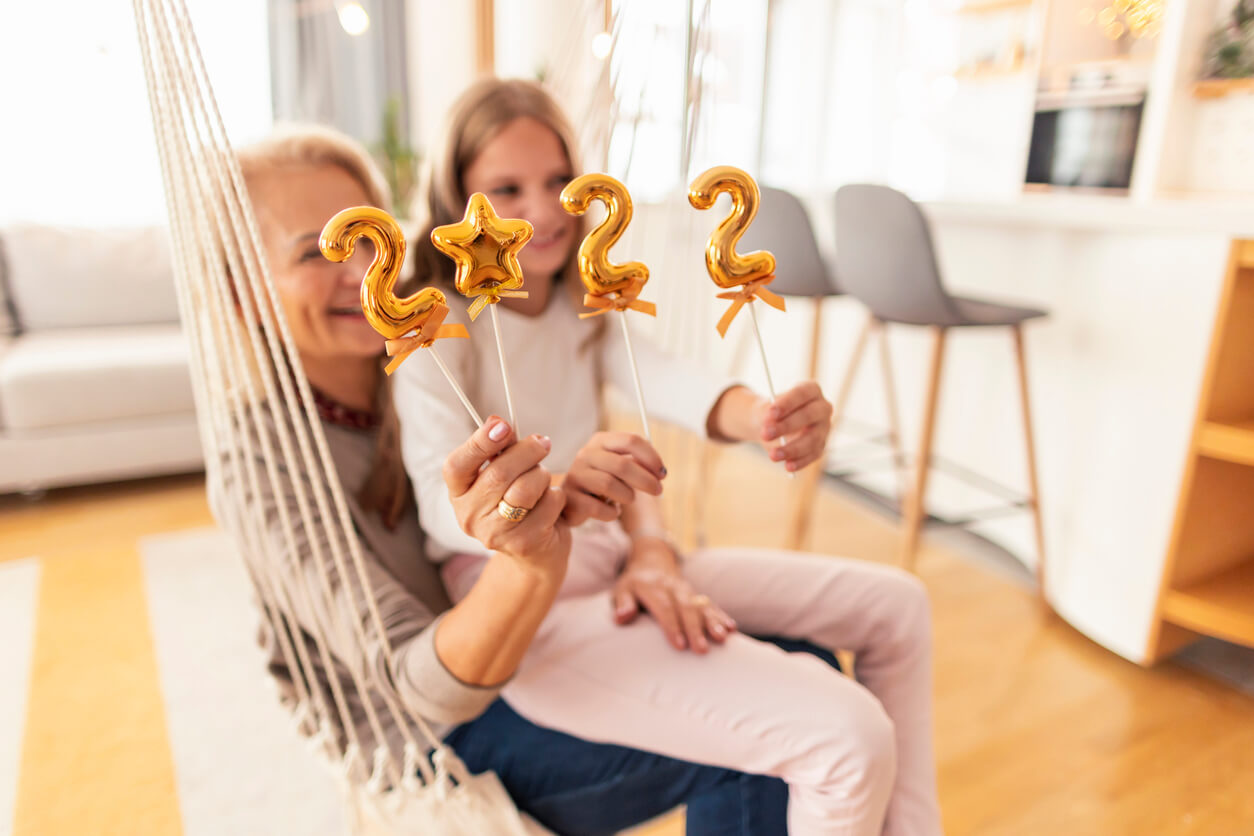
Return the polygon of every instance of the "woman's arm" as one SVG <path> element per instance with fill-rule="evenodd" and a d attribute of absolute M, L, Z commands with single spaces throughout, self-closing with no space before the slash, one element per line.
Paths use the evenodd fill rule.
<path fill-rule="evenodd" d="M 565 501 L 562 490 L 551 486 L 551 475 L 538 465 L 550 449 L 549 440 L 535 435 L 510 446 L 513 439 L 509 425 L 494 415 L 445 461 L 444 478 L 461 528 L 495 552 L 467 596 L 441 619 L 434 644 L 440 660 L 456 678 L 473 685 L 497 686 L 512 675 L 553 602 L 563 579 L 570 542 L 569 528 L 560 520 Z M 512 523 L 496 512 L 501 499 L 517 507 L 530 509 L 523 520 Z"/>
<path fill-rule="evenodd" d="M 494 441 L 487 435 L 494 426 L 505 424 L 498 420 L 476 433 L 458 452 L 480 445 L 479 452 L 448 464 L 447 473 L 461 476 L 459 504 L 473 530 L 499 548 L 468 599 L 441 616 L 397 581 L 365 540 L 358 543 L 369 588 L 364 590 L 350 564 L 348 576 L 341 578 L 332 559 L 328 526 L 315 519 L 305 520 L 296 497 L 298 479 L 307 494 L 315 489 L 306 472 L 281 470 L 279 483 L 271 484 L 262 461 L 247 461 L 223 451 L 222 483 L 211 486 L 222 523 L 230 529 L 237 514 L 262 513 L 269 546 L 244 553 L 251 573 L 263 590 L 271 590 L 272 582 L 282 585 L 283 617 L 293 625 L 292 635 L 318 635 L 336 660 L 359 671 L 373 670 L 379 687 L 391 690 L 393 699 L 429 720 L 452 724 L 474 719 L 499 695 L 499 683 L 511 675 L 549 607 L 564 573 L 570 534 L 560 520 L 563 496 L 548 489 L 549 474 L 537 465 L 548 452 L 543 442 L 533 437 L 514 445 L 480 474 L 479 466 L 514 440 L 508 431 Z M 495 512 L 497 503 L 507 493 L 513 505 L 536 507 L 521 523 L 508 523 Z M 392 650 L 390 666 L 376 635 L 367 595 L 374 599 Z M 254 481 L 230 463 L 235 460 L 256 471 L 260 495 L 253 492 Z M 392 556 L 392 560 L 423 560 L 419 543 L 413 543 L 413 554 Z M 257 426 L 255 433 L 269 432 L 275 445 L 278 431 L 272 426 Z M 438 574 L 431 572 L 430 583 L 439 584 Z M 354 621 L 367 638 L 363 644 Z"/>

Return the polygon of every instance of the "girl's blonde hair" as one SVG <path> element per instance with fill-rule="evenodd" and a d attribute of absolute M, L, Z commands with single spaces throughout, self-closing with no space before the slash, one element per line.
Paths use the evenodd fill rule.
<path fill-rule="evenodd" d="M 540 84 L 527 80 L 489 78 L 478 81 L 465 90 L 451 108 L 440 142 L 433 150 L 420 197 L 425 222 L 423 232 L 415 243 L 419 269 L 425 279 L 451 281 L 452 263 L 430 243 L 430 231 L 438 226 L 456 222 L 463 217 L 469 196 L 463 186 L 465 172 L 483 150 L 507 125 L 519 118 L 534 119 L 552 130 L 561 143 L 574 174 L 581 172 L 576 138 L 572 126 L 559 105 Z M 573 294 L 579 288 L 576 250 L 573 246 L 568 261 L 559 274 Z M 583 229 L 582 218 L 578 229 Z"/>
<path fill-rule="evenodd" d="M 385 178 L 365 148 L 353 138 L 326 126 L 290 124 L 280 126 L 268 137 L 237 150 L 237 155 L 246 186 L 267 174 L 290 167 L 328 165 L 340 168 L 360 183 L 372 205 L 390 211 L 392 198 Z M 380 384 L 376 398 L 380 427 L 372 468 L 357 497 L 364 509 L 377 511 L 389 528 L 395 527 L 411 500 L 412 495 L 401 457 L 399 425 L 387 377 L 380 367 Z M 383 346 L 380 338 L 380 363 L 382 367 Z M 252 194 L 255 210 L 257 195 Z"/>

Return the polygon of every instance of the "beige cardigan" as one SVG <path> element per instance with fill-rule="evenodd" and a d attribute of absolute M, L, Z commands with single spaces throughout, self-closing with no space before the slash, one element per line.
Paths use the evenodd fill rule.
<path fill-rule="evenodd" d="M 373 623 L 355 575 L 346 586 L 335 573 L 328 546 L 323 549 L 334 599 L 329 604 L 322 592 L 309 539 L 311 532 L 302 525 L 292 479 L 299 478 L 309 485 L 309 473 L 282 473 L 279 490 L 271 490 L 263 466 L 259 469 L 260 496 L 254 496 L 248 485 L 233 484 L 227 474 L 218 486 L 211 480 L 211 501 L 220 523 L 230 531 L 228 492 L 242 491 L 247 508 L 264 513 L 272 554 L 279 558 L 280 572 L 294 612 L 290 613 L 313 662 L 315 680 L 335 714 L 327 672 L 313 642 L 311 626 L 319 623 L 333 659 L 333 673 L 343 685 L 362 747 L 369 754 L 376 742 L 346 666 L 373 670 L 395 701 L 427 720 L 440 737 L 455 725 L 477 717 L 497 697 L 500 688 L 474 686 L 458 680 L 438 658 L 433 640 L 439 617 L 450 605 L 436 569 L 427 559 L 414 505 L 409 506 L 395 530 L 388 530 L 377 513 L 364 511 L 355 499 L 373 461 L 377 430 L 361 430 L 323 423 L 323 429 L 349 505 L 351 517 L 362 547 L 367 573 L 394 656 L 395 668 L 389 670 L 377 641 L 362 649 L 346 619 L 360 620 L 370 638 L 375 635 Z M 283 621 L 263 618 L 261 642 L 269 654 L 269 670 L 277 680 L 285 703 L 294 704 L 297 693 L 275 632 Z M 402 738 L 379 694 L 372 696 L 391 746 L 399 747 Z M 278 511 L 280 503 L 287 506 L 299 546 L 294 555 L 285 554 L 287 541 Z M 245 552 L 245 562 L 254 583 L 268 575 L 262 571 L 266 555 Z M 295 564 L 303 571 L 308 596 L 301 594 Z M 326 542 L 326 526 L 315 526 L 316 534 Z M 259 450 L 260 430 L 255 429 L 253 449 Z M 277 445 L 274 421 L 266 428 Z"/>

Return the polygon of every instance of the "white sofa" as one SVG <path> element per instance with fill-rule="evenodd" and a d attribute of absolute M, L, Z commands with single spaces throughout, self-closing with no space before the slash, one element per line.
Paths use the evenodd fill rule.
<path fill-rule="evenodd" d="M 76 229 L 26 224 L 0 228 L 0 493 L 199 470 L 203 462 L 197 431 L 185 343 L 179 324 L 167 237 L 161 228 Z"/>

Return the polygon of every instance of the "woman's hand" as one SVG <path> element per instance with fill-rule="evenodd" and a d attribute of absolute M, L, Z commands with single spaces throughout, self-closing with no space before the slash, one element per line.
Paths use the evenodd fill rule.
<path fill-rule="evenodd" d="M 579 452 L 565 476 L 563 484 L 566 494 L 566 508 L 563 515 L 567 523 L 575 527 L 590 518 L 606 521 L 618 519 L 624 506 L 633 503 L 637 490 L 658 497 L 662 492 L 662 480 L 666 474 L 661 458 L 653 446 L 639 436 L 623 432 L 598 432 L 592 436 Z"/>
<path fill-rule="evenodd" d="M 562 489 L 551 486 L 551 474 L 540 465 L 552 446 L 548 438 L 534 435 L 514 443 L 512 429 L 503 419 L 493 416 L 446 459 L 443 474 L 457 518 L 463 530 L 489 549 L 509 555 L 524 564 L 543 571 L 563 573 L 570 548 L 570 528 L 561 517 L 565 501 Z M 507 519 L 497 510 L 501 500 L 514 507 L 528 510 L 524 518 L 515 522 Z"/>
<path fill-rule="evenodd" d="M 633 621 L 642 609 L 652 615 L 672 645 L 679 650 L 690 648 L 700 655 L 708 651 L 710 640 L 721 644 L 737 629 L 734 620 L 706 596 L 697 593 L 679 570 L 676 555 L 667 541 L 653 537 L 641 537 L 634 540 L 631 554 L 613 589 L 612 596 L 616 623 L 624 625 Z"/>

